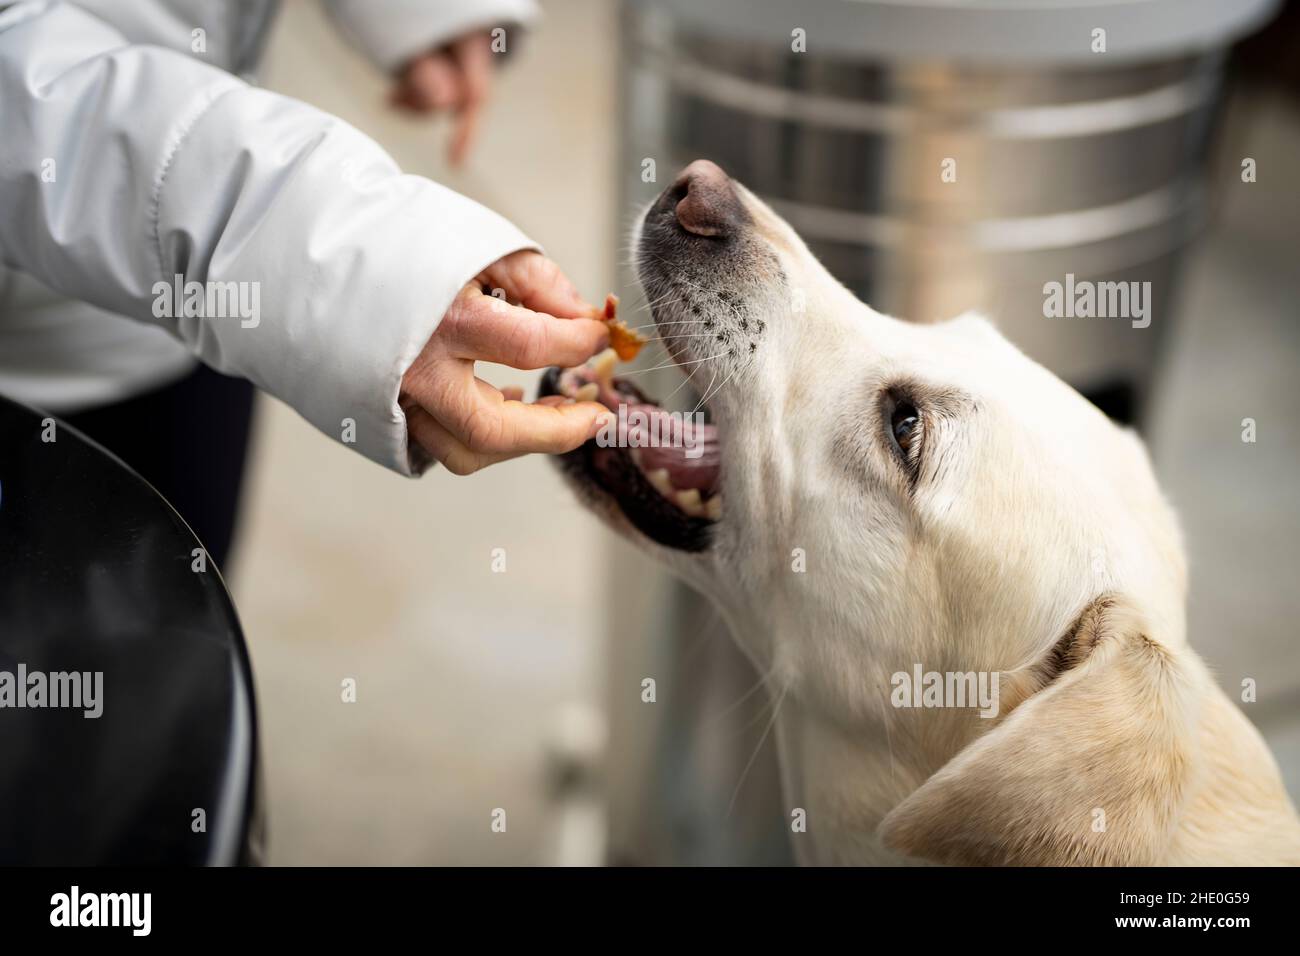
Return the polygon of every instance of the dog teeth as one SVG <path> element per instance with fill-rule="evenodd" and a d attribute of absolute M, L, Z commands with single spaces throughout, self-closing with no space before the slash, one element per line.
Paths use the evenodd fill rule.
<path fill-rule="evenodd" d="M 679 508 L 688 515 L 692 517 L 703 517 L 705 513 L 699 489 L 689 489 L 676 492 L 675 500 Z"/>
<path fill-rule="evenodd" d="M 590 366 L 600 384 L 611 387 L 614 369 L 618 361 L 617 355 L 613 348 L 607 348 L 590 361 Z"/>
<path fill-rule="evenodd" d="M 579 402 L 595 401 L 598 397 L 601 389 L 597 383 L 586 383 L 580 387 L 574 392 L 573 397 L 574 401 Z"/>
<path fill-rule="evenodd" d="M 661 468 L 646 473 L 646 476 L 651 485 L 661 494 L 667 498 L 672 499 L 675 491 L 670 479 L 668 470 L 665 468 Z"/>
<path fill-rule="evenodd" d="M 704 506 L 705 515 L 709 520 L 716 521 L 721 520 L 722 514 L 722 500 L 720 492 L 708 499 Z"/>

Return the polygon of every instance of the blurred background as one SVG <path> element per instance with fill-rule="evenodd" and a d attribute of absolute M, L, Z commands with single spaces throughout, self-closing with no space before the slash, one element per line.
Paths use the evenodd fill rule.
<path fill-rule="evenodd" d="M 1300 216 L 1297 16 L 1271 2 L 1058 4 L 1058 19 L 1038 13 L 1041 4 L 814 2 L 543 0 L 544 16 L 500 71 L 484 133 L 465 169 L 448 168 L 444 124 L 400 117 L 384 107 L 387 84 L 332 31 L 314 3 L 284 3 L 260 82 L 336 114 L 382 142 L 406 171 L 431 177 L 502 212 L 545 246 L 591 300 L 616 290 L 633 318 L 645 315 L 626 269 L 626 237 L 634 214 L 691 158 L 712 158 L 777 205 L 840 278 L 879 310 L 926 321 L 984 307 L 1018 344 L 1148 436 L 1161 480 L 1182 516 L 1191 562 L 1190 637 L 1235 700 L 1245 677 L 1258 681 L 1258 702 L 1242 705 L 1273 745 L 1294 798 L 1300 791 L 1300 589 L 1293 586 L 1300 553 L 1300 322 Z M 250 480 L 229 580 L 251 650 L 260 708 L 271 864 L 781 863 L 789 859 L 772 754 L 761 742 L 763 695 L 743 696 L 756 681 L 708 611 L 583 512 L 540 457 L 510 463 L 461 480 L 436 470 L 419 482 L 403 481 L 327 440 L 278 402 L 259 396 Z M 1117 320 L 1045 320 L 1041 286 L 1070 272 L 1081 278 L 1152 281 L 1156 314 L 1147 330 Z M 493 384 L 535 385 L 535 375 L 491 370 Z M 357 679 L 358 703 L 340 705 L 340 680 Z M 657 678 L 658 703 L 641 703 L 640 679 Z M 957 157 L 957 183 L 940 184 L 940 162 Z M 647 582 L 613 606 L 618 579 Z M 1091 27 L 1107 29 L 1107 53 L 1092 51 Z M 1271 26 L 1230 55 L 1230 43 L 1271 20 Z M 1257 420 L 1257 442 L 1241 441 L 1243 418 Z M 491 832 L 493 809 L 507 810 L 507 832 Z M 495 548 L 506 549 L 506 573 L 491 571 Z M 642 181 L 644 159 L 656 160 L 657 182 Z M 1255 160 L 1255 182 L 1242 181 L 1246 158 Z"/>

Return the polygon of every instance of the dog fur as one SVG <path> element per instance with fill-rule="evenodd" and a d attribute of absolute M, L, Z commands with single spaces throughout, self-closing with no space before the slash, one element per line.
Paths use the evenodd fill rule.
<path fill-rule="evenodd" d="M 724 513 L 708 550 L 693 554 L 656 545 L 632 530 L 613 502 L 584 488 L 594 508 L 712 600 L 770 686 L 787 804 L 807 811 L 807 832 L 794 838 L 801 862 L 1098 865 L 1300 864 L 1300 823 L 1260 734 L 1221 690 L 1185 638 L 1186 569 L 1178 527 L 1140 442 L 972 314 L 936 326 L 906 323 L 874 312 L 830 276 L 787 224 L 740 185 L 733 183 L 738 227 L 726 242 L 681 231 L 663 200 L 648 209 L 634 240 L 639 274 L 670 352 L 704 392 L 722 435 Z M 919 664 L 928 670 L 998 672 L 1001 686 L 999 715 L 989 720 L 968 709 L 909 709 L 890 706 L 890 676 Z M 914 479 L 891 457 L 880 396 L 902 389 L 921 411 L 923 455 Z M 699 335 L 704 319 L 728 338 Z"/>

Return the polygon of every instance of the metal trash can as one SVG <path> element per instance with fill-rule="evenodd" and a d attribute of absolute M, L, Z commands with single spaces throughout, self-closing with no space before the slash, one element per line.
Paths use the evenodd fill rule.
<path fill-rule="evenodd" d="M 986 312 L 1017 345 L 1123 420 L 1138 417 L 1173 310 L 1179 258 L 1205 213 L 1203 170 L 1212 139 L 1228 46 L 1274 14 L 1279 0 L 924 0 L 624 0 L 623 209 L 638 208 L 657 194 L 680 166 L 701 156 L 716 161 L 786 216 L 832 273 L 877 310 L 915 321 L 939 321 L 973 308 Z M 708 832 L 719 823 L 715 799 L 684 800 L 677 777 L 641 767 L 639 780 L 675 779 L 663 801 L 644 800 L 638 811 L 714 815 L 710 822 L 662 824 L 655 833 Z M 1048 301 L 1049 283 L 1059 283 L 1064 297 L 1084 284 L 1134 292 L 1120 314 L 1084 316 L 1067 303 Z M 644 756 L 662 769 L 691 764 L 682 751 L 719 750 L 718 742 L 662 739 Z M 747 687 L 754 679 L 737 651 L 710 676 L 693 669 L 701 684 Z M 670 852 L 658 846 L 653 858 L 740 862 L 682 847 Z M 698 600 L 681 589 L 672 617 L 679 622 L 699 615 Z M 660 661 L 672 661 L 685 640 L 666 630 Z M 658 181 L 646 183 L 632 173 L 653 158 Z M 705 780 L 698 791 L 731 792 L 724 780 Z M 637 857 L 636 838 L 623 834 L 623 854 Z M 712 732 L 743 744 L 734 729 L 717 724 Z M 745 669 L 747 679 L 718 679 L 731 667 Z M 732 853 L 735 842 L 714 838 L 719 853 Z M 683 733 L 678 723 L 664 722 L 663 734 Z"/>
<path fill-rule="evenodd" d="M 938 321 L 975 307 L 988 313 L 1022 349 L 1085 391 L 1118 389 L 1139 401 L 1150 377 L 1160 336 L 1170 322 L 1179 254 L 1201 219 L 1204 206 L 1201 174 L 1211 138 L 1227 45 L 1271 16 L 1277 0 L 1125 0 L 1121 2 L 1051 2 L 819 0 L 794 4 L 780 0 L 641 0 L 626 4 L 626 140 L 630 158 L 653 157 L 666 174 L 694 158 L 709 157 L 775 205 L 835 275 L 875 308 L 914 321 Z M 1044 286 L 1054 281 L 1067 290 L 1083 282 L 1150 283 L 1148 298 L 1116 317 L 1046 316 Z M 637 201 L 656 190 L 629 184 Z"/>

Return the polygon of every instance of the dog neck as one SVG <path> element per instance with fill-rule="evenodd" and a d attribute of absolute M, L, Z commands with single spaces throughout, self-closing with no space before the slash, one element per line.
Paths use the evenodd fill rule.
<path fill-rule="evenodd" d="M 886 865 L 912 862 L 883 847 L 876 830 L 887 813 L 916 789 L 967 741 L 959 729 L 949 728 L 937 735 L 918 734 L 916 725 L 909 727 L 892 713 L 884 715 L 879 726 L 872 728 L 848 728 L 812 711 L 790 695 L 781 703 L 775 727 L 788 818 L 794 819 L 796 809 L 805 811 L 806 832 L 794 831 L 792 841 L 799 863 L 817 865 Z M 944 752 L 927 753 L 926 738 L 937 742 L 946 737 Z"/>
<path fill-rule="evenodd" d="M 829 634 L 835 623 L 831 620 L 809 625 L 809 611 L 789 621 L 778 606 L 759 619 L 740 603 L 720 605 L 734 637 L 759 672 L 767 674 L 776 712 L 774 728 L 787 819 L 797 860 L 808 865 L 893 865 L 915 863 L 886 848 L 876 833 L 881 820 L 991 724 L 974 710 L 903 708 L 890 706 L 891 669 L 879 660 L 860 661 L 852 682 L 826 681 L 814 677 L 794 662 L 785 660 L 783 649 L 794 642 L 779 640 L 778 635 L 805 630 Z M 793 827 L 798 819 L 805 820 L 803 829 Z"/>

